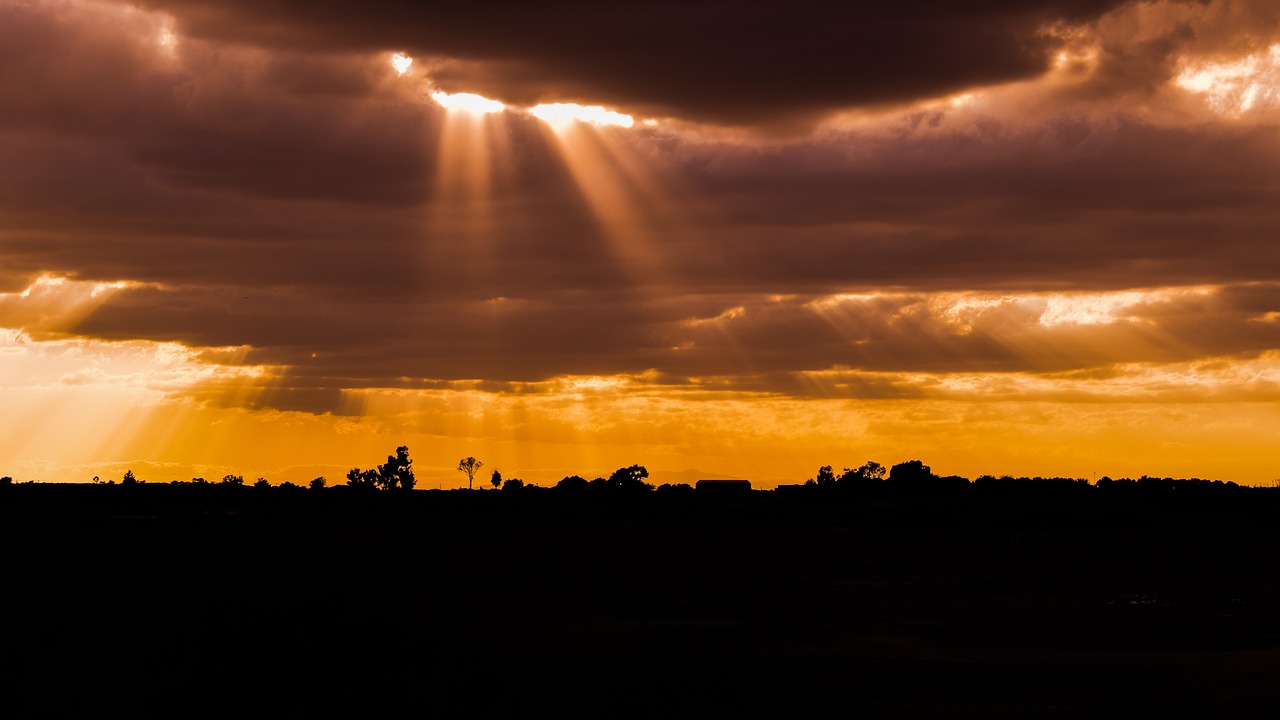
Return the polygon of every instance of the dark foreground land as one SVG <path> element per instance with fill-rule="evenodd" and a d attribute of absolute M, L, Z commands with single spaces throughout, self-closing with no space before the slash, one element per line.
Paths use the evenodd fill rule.
<path fill-rule="evenodd" d="M 369 493 L 174 487 L 13 486 L 0 495 L 4 563 L 3 678 L 7 716 L 264 714 L 298 717 L 314 711 L 381 717 L 399 710 L 450 717 L 529 714 L 655 716 L 1059 717 L 1276 717 L 1280 696 L 1280 493 L 1270 490 L 1120 493 L 994 489 L 919 495 L 819 492 L 716 494 L 697 492 L 592 497 L 547 491 Z"/>

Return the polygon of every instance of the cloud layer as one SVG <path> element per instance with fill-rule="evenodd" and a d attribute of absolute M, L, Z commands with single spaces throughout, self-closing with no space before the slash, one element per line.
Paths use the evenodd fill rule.
<path fill-rule="evenodd" d="M 985 0 L 981 2 L 846 3 L 838 15 L 808 3 L 550 4 L 309 3 L 176 0 L 0 3 L 0 326 L 32 343 L 92 342 L 137 355 L 138 342 L 190 349 L 181 362 L 209 365 L 163 391 L 210 404 L 352 414 L 379 391 L 556 394 L 568 378 L 620 378 L 617 392 L 824 398 L 1200 402 L 1273 397 L 1280 332 L 1279 62 L 1280 13 L 1266 1 Z M 635 116 L 635 126 L 549 125 L 527 111 L 533 104 L 564 101 L 601 106 Z M 430 99 L 433 91 L 474 92 L 507 103 L 507 110 L 482 117 L 444 109 Z M 415 59 L 397 70 L 393 52 Z"/>

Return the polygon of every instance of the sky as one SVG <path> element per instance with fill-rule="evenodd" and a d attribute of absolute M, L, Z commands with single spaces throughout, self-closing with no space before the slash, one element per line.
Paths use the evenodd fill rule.
<path fill-rule="evenodd" d="M 248 0 L 0 0 L 0 474 L 44 482 L 118 478 L 127 469 L 150 482 L 234 474 L 300 483 L 374 465 L 407 444 L 421 487 L 465 487 L 458 457 L 539 485 L 642 463 L 656 483 L 743 476 L 760 487 L 805 480 L 819 468 L 922 460 L 940 474 L 1205 477 L 1268 485 L 1280 472 L 1280 9 L 1272 0 L 924 0 L 824 2 L 467 2 Z"/>

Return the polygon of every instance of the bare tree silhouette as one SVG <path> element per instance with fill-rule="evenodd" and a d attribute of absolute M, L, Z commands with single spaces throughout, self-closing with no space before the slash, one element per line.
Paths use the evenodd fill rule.
<path fill-rule="evenodd" d="M 469 456 L 460 460 L 458 465 L 457 470 L 466 474 L 468 478 L 468 488 L 473 490 L 472 486 L 475 475 L 484 464 L 475 458 Z"/>

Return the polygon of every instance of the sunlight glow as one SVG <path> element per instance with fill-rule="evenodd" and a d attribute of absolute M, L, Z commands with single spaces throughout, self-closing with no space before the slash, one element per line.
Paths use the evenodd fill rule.
<path fill-rule="evenodd" d="M 669 194 L 671 182 L 624 134 L 590 121 L 580 121 L 568 115 L 548 115 L 564 121 L 546 120 L 543 131 L 549 145 L 557 150 L 622 269 L 639 276 L 650 276 L 659 270 L 660 261 L 658 239 L 678 228 L 687 232 L 687 224 L 679 215 L 679 205 Z"/>
<path fill-rule="evenodd" d="M 445 109 L 452 110 L 460 110 L 475 114 L 489 114 L 503 111 L 506 107 L 504 103 L 471 93 L 456 93 L 452 94 L 436 91 L 431 94 L 432 99 Z"/>
<path fill-rule="evenodd" d="M 562 127 L 575 122 L 583 122 L 598 126 L 613 126 L 629 128 L 635 124 L 632 116 L 607 109 L 601 106 L 585 106 L 573 103 L 553 103 L 537 105 L 529 110 L 530 114 L 555 127 Z"/>
<path fill-rule="evenodd" d="M 171 28 L 165 27 L 160 30 L 157 38 L 157 42 L 167 53 L 171 54 L 176 50 L 178 39 L 176 34 Z"/>
<path fill-rule="evenodd" d="M 0 393 L 6 411 L 0 414 L 0 461 L 28 469 L 37 479 L 83 481 L 95 475 L 107 476 L 111 462 L 135 459 L 189 458 L 192 453 L 218 453 L 220 430 L 207 423 L 212 408 L 227 408 L 230 413 L 251 406 L 263 389 L 278 381 L 277 368 L 245 364 L 249 347 L 190 347 L 176 342 L 141 339 L 107 340 L 77 335 L 79 323 L 123 291 L 157 286 L 131 281 L 88 281 L 48 274 L 35 278 L 20 292 L 0 293 Z"/>
<path fill-rule="evenodd" d="M 390 62 L 397 74 L 402 75 L 406 74 L 413 63 L 413 58 L 400 53 L 396 53 L 391 56 Z"/>
<path fill-rule="evenodd" d="M 1134 310 L 1140 306 L 1173 302 L 1179 300 L 1208 297 L 1219 289 L 1211 286 L 1182 287 L 1085 293 L 1038 293 L 1007 295 L 975 293 L 945 294 L 936 295 L 932 301 L 933 313 L 963 332 L 971 331 L 973 321 L 985 313 L 1014 308 L 1038 316 L 1038 324 L 1047 327 L 1063 325 L 1108 325 L 1137 318 Z"/>
<path fill-rule="evenodd" d="M 1274 44 L 1267 51 L 1254 54 L 1229 62 L 1192 61 L 1184 59 L 1181 71 L 1174 82 L 1183 89 L 1206 96 L 1206 101 L 1215 111 L 1228 116 L 1239 116 L 1249 111 L 1280 107 L 1280 44 Z"/>
<path fill-rule="evenodd" d="M 446 108 L 439 133 L 434 200 L 430 217 L 433 235 L 455 237 L 459 242 L 432 244 L 430 262 L 455 267 L 472 281 L 484 281 L 490 264 L 484 260 L 493 249 L 501 216 L 494 209 L 499 199 L 495 193 L 495 183 L 501 181 L 511 166 L 509 146 L 511 116 L 503 111 L 503 104 L 477 95 L 434 93 L 435 100 Z"/>
<path fill-rule="evenodd" d="M 748 313 L 744 306 L 739 305 L 725 310 L 714 317 L 704 318 L 696 318 L 685 320 L 682 324 L 686 326 L 695 328 L 726 323 L 744 316 Z"/>
<path fill-rule="evenodd" d="M 20 292 L 8 294 L 0 293 L 0 327 L 20 328 L 36 334 L 59 333 L 66 332 L 121 290 L 128 288 L 144 287 L 143 283 L 125 281 L 99 282 L 80 281 L 60 276 L 46 274 L 38 277 Z"/>
<path fill-rule="evenodd" d="M 1058 53 L 1053 60 L 1053 68 L 1058 71 L 1076 74 L 1089 72 L 1096 66 L 1099 56 L 1099 49 L 1095 47 L 1073 47 Z"/>
<path fill-rule="evenodd" d="M 1197 402 L 1250 399 L 1280 399 L 1280 352 L 1268 351 L 1258 357 L 1240 358 L 1207 358 L 1177 363 L 1130 362 L 1111 365 L 1102 373 L 963 372 L 941 373 L 864 371 L 841 367 L 801 373 L 836 390 L 858 390 L 859 386 L 896 388 L 895 395 L 950 400 L 981 401 L 1082 401 L 1113 403 L 1136 401 Z"/>
<path fill-rule="evenodd" d="M 1171 302 L 1176 300 L 1197 297 L 1207 297 L 1217 289 L 1197 286 L 1195 287 L 1064 295 L 1047 297 L 1044 310 L 1040 317 L 1040 324 L 1050 326 L 1067 324 L 1084 325 L 1112 324 L 1133 317 L 1132 310 L 1138 306 Z"/>

